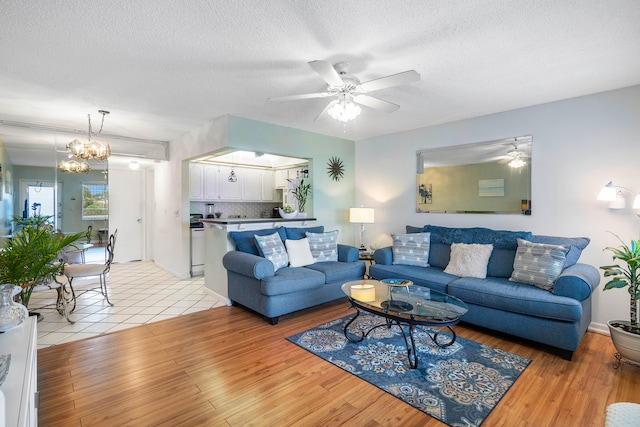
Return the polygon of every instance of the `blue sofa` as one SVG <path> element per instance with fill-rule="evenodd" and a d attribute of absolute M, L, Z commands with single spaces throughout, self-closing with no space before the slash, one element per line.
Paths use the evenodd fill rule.
<path fill-rule="evenodd" d="M 430 233 L 430 241 L 427 266 L 405 265 L 398 262 L 394 263 L 392 246 L 379 249 L 374 253 L 374 264 L 369 267 L 369 275 L 374 279 L 399 278 L 408 279 L 419 285 L 447 293 L 464 301 L 470 310 L 460 320 L 462 321 L 555 347 L 556 353 L 567 360 L 571 359 L 591 321 L 591 295 L 600 282 L 600 275 L 595 267 L 577 262 L 581 252 L 589 243 L 589 238 L 570 238 L 533 235 L 529 232 L 494 230 L 483 228 L 452 228 L 427 225 L 423 227 L 407 226 L 407 233 Z M 565 245 L 570 246 L 562 271 L 553 284 L 551 290 L 511 280 L 518 246 L 518 239 L 550 245 Z M 460 277 L 444 272 L 449 262 L 452 243 L 467 243 L 492 244 L 493 248 L 487 265 L 486 278 Z"/>
<path fill-rule="evenodd" d="M 324 226 L 307 228 L 297 228 L 281 227 L 274 229 L 229 233 L 236 246 L 236 250 L 226 253 L 223 258 L 223 265 L 227 271 L 228 283 L 228 296 L 234 306 L 239 304 L 267 317 L 273 325 L 277 324 L 280 316 L 344 297 L 340 286 L 349 281 L 364 279 L 366 264 L 358 260 L 359 250 L 352 246 L 337 244 L 337 261 L 323 261 L 300 267 L 285 267 L 275 270 L 273 262 L 262 256 L 255 244 L 255 235 L 264 236 L 277 232 L 283 242 L 288 239 L 297 240 L 304 238 L 307 232 L 320 233 L 324 232 Z"/>

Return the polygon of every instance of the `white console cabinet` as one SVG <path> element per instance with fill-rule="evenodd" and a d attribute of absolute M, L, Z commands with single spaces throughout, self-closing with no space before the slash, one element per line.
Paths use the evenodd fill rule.
<path fill-rule="evenodd" d="M 37 389 L 37 349 L 36 316 L 30 316 L 19 326 L 0 334 L 0 354 L 11 354 L 11 359 L 8 374 L 0 389 L 4 395 L 5 404 L 4 413 L 4 419 L 0 419 L 0 426 L 14 427 L 38 426 L 37 411 L 39 397 Z"/>

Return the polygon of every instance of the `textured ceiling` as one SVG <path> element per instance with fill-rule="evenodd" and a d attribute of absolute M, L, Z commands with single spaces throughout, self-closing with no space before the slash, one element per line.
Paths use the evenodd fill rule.
<path fill-rule="evenodd" d="M 0 7 L 0 120 L 86 130 L 88 112 L 98 121 L 98 108 L 112 111 L 105 121 L 105 133 L 148 139 L 170 141 L 218 116 L 230 114 L 353 140 L 640 84 L 640 0 L 549 0 L 527 1 L 500 0 L 470 1 L 397 0 L 317 1 L 283 0 L 258 1 L 176 0 L 133 1 L 127 0 L 2 0 Z M 326 85 L 306 62 L 319 59 L 350 63 L 352 71 L 362 82 L 413 68 L 423 76 L 420 82 L 375 92 L 375 96 L 401 105 L 393 114 L 364 108 L 360 117 L 346 125 L 331 119 L 313 121 L 330 99 L 314 99 L 271 104 L 266 98 L 326 90 Z M 68 136 L 49 132 L 20 130 L 0 125 L 0 135 L 13 157 L 17 146 L 66 141 Z M 128 141 L 117 148 L 123 152 L 136 152 L 138 143 Z"/>

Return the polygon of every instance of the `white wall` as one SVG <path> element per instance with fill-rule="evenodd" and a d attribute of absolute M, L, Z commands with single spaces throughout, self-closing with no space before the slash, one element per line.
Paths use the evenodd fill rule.
<path fill-rule="evenodd" d="M 626 240 L 639 237 L 639 219 L 630 208 L 634 197 L 626 192 L 628 208 L 623 211 L 609 211 L 606 203 L 595 200 L 599 190 L 611 179 L 617 185 L 640 191 L 640 85 L 628 88 L 587 96 L 369 139 L 356 142 L 356 203 L 376 207 L 376 223 L 367 226 L 367 241 L 389 242 L 389 232 L 403 232 L 405 225 L 480 226 L 499 229 L 526 230 L 539 234 L 573 237 L 584 236 L 591 238 L 591 243 L 583 253 L 580 261 L 597 267 L 608 264 L 612 258 L 601 250 L 606 246 L 616 246 L 618 242 L 608 231 L 612 231 Z M 532 216 L 415 213 L 415 152 L 421 149 L 486 141 L 523 135 L 533 135 L 532 188 Z M 601 325 L 611 318 L 628 319 L 628 294 L 624 291 L 615 290 L 602 292 L 604 278 L 593 296 L 593 327 L 607 329 Z"/>

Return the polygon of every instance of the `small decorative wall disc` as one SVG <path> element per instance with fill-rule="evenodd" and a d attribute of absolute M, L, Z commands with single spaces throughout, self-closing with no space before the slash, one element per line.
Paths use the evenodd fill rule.
<path fill-rule="evenodd" d="M 331 157 L 327 164 L 328 174 L 333 180 L 338 181 L 344 176 L 345 169 L 342 161 L 337 157 Z"/>

